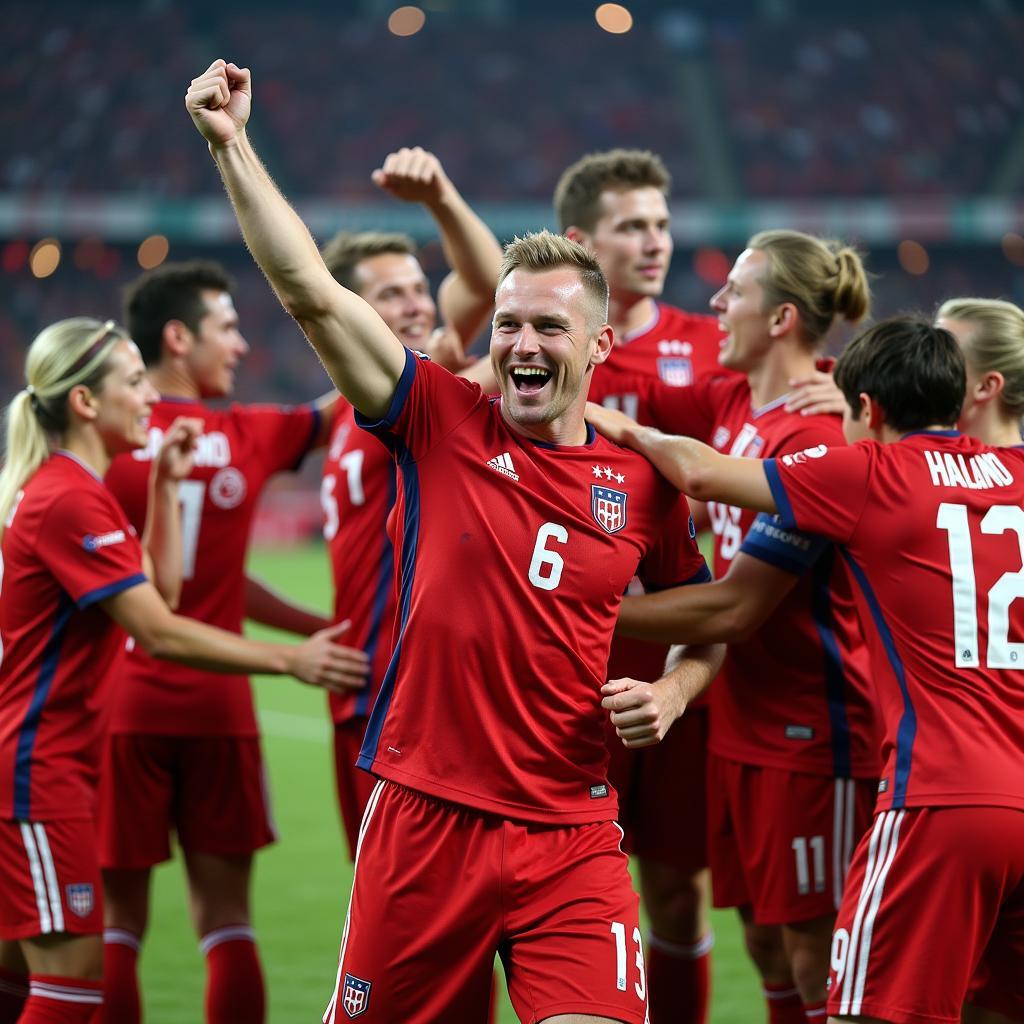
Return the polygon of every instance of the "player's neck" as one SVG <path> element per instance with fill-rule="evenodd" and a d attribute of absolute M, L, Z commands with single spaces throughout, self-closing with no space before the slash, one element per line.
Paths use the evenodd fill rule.
<path fill-rule="evenodd" d="M 754 409 L 763 407 L 787 394 L 791 389 L 790 380 L 809 377 L 815 369 L 815 355 L 804 349 L 787 349 L 780 346 L 770 352 L 767 358 L 757 367 L 748 371 L 747 375 L 751 391 L 751 404 Z"/>
<path fill-rule="evenodd" d="M 614 332 L 616 344 L 621 344 L 625 339 L 653 322 L 657 314 L 656 300 L 648 296 L 639 296 L 635 294 L 623 294 L 613 293 L 609 299 L 609 322 Z"/>
<path fill-rule="evenodd" d="M 1020 424 L 1015 420 L 1007 420 L 1000 415 L 1001 411 L 995 402 L 991 402 L 981 409 L 975 408 L 966 425 L 966 432 L 988 445 L 999 447 L 1017 446 L 1022 443 Z"/>
<path fill-rule="evenodd" d="M 68 452 L 94 471 L 101 478 L 105 477 L 112 460 L 111 456 L 106 450 L 98 435 L 88 429 L 69 431 L 62 437 L 58 448 Z"/>
<path fill-rule="evenodd" d="M 149 372 L 150 381 L 162 397 L 199 400 L 201 396 L 198 386 L 189 374 L 173 362 L 165 362 L 160 363 Z"/>
<path fill-rule="evenodd" d="M 505 405 L 501 403 L 500 409 L 503 420 L 509 428 L 519 435 L 533 441 L 548 445 L 563 446 L 583 446 L 586 442 L 588 434 L 581 407 L 574 412 L 568 412 L 554 421 L 534 424 L 521 424 L 508 415 Z"/>

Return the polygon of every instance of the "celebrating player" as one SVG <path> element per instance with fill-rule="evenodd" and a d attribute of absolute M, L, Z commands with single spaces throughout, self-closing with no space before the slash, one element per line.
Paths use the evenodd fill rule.
<path fill-rule="evenodd" d="M 619 149 L 587 155 L 564 171 L 555 190 L 554 207 L 559 229 L 595 254 L 609 285 L 609 321 L 617 339 L 606 361 L 595 368 L 590 397 L 648 424 L 654 421 L 631 382 L 638 377 L 684 388 L 708 371 L 724 372 L 718 362 L 723 335 L 714 316 L 690 314 L 660 301 L 673 250 L 667 201 L 671 178 L 661 159 L 651 152 Z M 708 721 L 706 700 L 702 700 L 683 717 L 661 745 L 632 752 L 611 735 L 609 775 L 620 795 L 620 818 L 631 851 L 637 856 L 643 899 L 652 926 L 647 937 L 647 969 L 650 1006 L 653 1023 L 704 1024 L 709 1000 L 711 936 L 706 918 L 707 858 L 705 787 Z M 668 648 L 617 635 L 609 659 L 608 675 L 652 679 L 660 677 Z"/>
<path fill-rule="evenodd" d="M 117 1021 L 130 1024 L 141 1019 L 136 960 L 147 926 L 151 867 L 170 858 L 169 832 L 174 829 L 183 852 L 194 925 L 207 963 L 206 1015 L 209 1022 L 263 1019 L 265 990 L 248 908 L 252 854 L 274 838 L 250 684 L 244 674 L 216 678 L 201 668 L 169 671 L 138 648 L 124 661 L 101 783 L 100 841 L 106 889 L 108 1002 Z M 145 520 L 148 465 L 169 422 L 180 414 L 203 421 L 193 470 L 179 486 L 183 528 L 181 613 L 239 633 L 246 612 L 265 622 L 306 633 L 318 624 L 244 581 L 244 563 L 251 521 L 261 489 L 275 472 L 295 468 L 310 449 L 326 443 L 336 395 L 302 407 L 242 406 L 213 410 L 204 400 L 231 394 L 237 364 L 248 351 L 232 298 L 232 281 L 216 263 L 168 263 L 136 280 L 126 295 L 126 320 L 163 398 L 154 406 L 147 447 L 115 460 L 106 481 L 136 526 Z"/>
<path fill-rule="evenodd" d="M 884 767 L 873 826 L 855 852 L 832 946 L 829 1012 L 836 1020 L 907 1022 L 963 1020 L 997 1022 L 1024 1020 L 1021 896 L 1024 891 L 1024 730 L 1018 669 L 1021 621 L 1015 607 L 1023 537 L 1024 456 L 1019 448 L 993 448 L 955 430 L 967 381 L 962 354 L 948 331 L 910 318 L 896 318 L 873 327 L 851 343 L 838 361 L 834 376 L 848 403 L 844 431 L 851 447 L 820 446 L 767 462 L 727 458 L 698 442 L 636 427 L 623 430 L 623 439 L 646 453 L 685 492 L 780 514 L 783 523 L 836 541 L 855 579 L 862 620 L 867 626 L 885 726 Z"/>
<path fill-rule="evenodd" d="M 706 567 L 687 534 L 665 529 L 677 511 L 647 466 L 591 435 L 581 418 L 589 377 L 611 347 L 606 284 L 594 259 L 571 241 L 545 234 L 518 241 L 506 251 L 496 302 L 490 358 L 502 391 L 497 401 L 405 349 L 371 307 L 331 278 L 305 228 L 274 187 L 244 134 L 251 98 L 249 71 L 218 61 L 192 83 L 185 102 L 217 163 L 253 255 L 365 423 L 388 441 L 401 469 L 399 627 L 394 655 L 369 724 L 359 764 L 380 776 L 363 819 L 336 987 L 324 1020 L 364 1014 L 367 1021 L 481 1020 L 486 1010 L 494 952 L 502 950 L 514 1006 L 523 1020 L 644 1021 L 647 1011 L 637 904 L 619 844 L 614 793 L 608 784 L 599 697 L 619 596 L 641 559 L 651 580 L 706 578 Z M 605 685 L 604 703 L 627 743 L 656 742 L 718 665 L 718 651 L 708 648 L 653 685 L 625 679 Z"/>
<path fill-rule="evenodd" d="M 771 1022 L 794 1022 L 823 1015 L 831 929 L 852 847 L 870 819 L 880 744 L 864 649 L 847 574 L 822 542 L 786 531 L 735 506 L 716 502 L 708 506 L 716 539 L 716 580 L 692 599 L 676 592 L 635 598 L 635 606 L 624 610 L 623 627 L 641 638 L 690 640 L 710 636 L 731 641 L 723 673 L 711 695 L 710 850 L 715 905 L 740 907 L 747 947 L 763 978 Z M 649 386 L 645 394 L 657 425 L 708 441 L 719 450 L 765 458 L 822 443 L 843 443 L 839 421 L 831 416 L 802 417 L 783 410 L 789 380 L 813 371 L 817 349 L 838 314 L 857 320 L 868 309 L 868 285 L 858 256 L 851 250 L 797 232 L 777 231 L 754 235 L 712 303 L 729 335 L 722 352 L 723 365 L 745 372 L 746 379 L 705 380 L 685 391 Z M 599 427 L 620 414 L 594 409 Z M 774 936 L 782 925 L 782 949 Z"/>
<path fill-rule="evenodd" d="M 177 520 L 177 485 L 190 471 L 200 425 L 188 419 L 172 423 L 151 462 L 150 514 L 142 542 L 101 479 L 115 456 L 146 444 L 149 413 L 158 396 L 147 378 L 141 356 L 123 328 L 81 317 L 52 324 L 33 341 L 26 360 L 27 385 L 9 407 L 6 464 L 0 476 L 3 584 L 0 600 L 0 634 L 4 655 L 0 671 L 0 958 L 0 1018 L 54 1024 L 91 1021 L 102 1001 L 102 904 L 94 818 L 100 742 L 110 700 L 111 667 L 123 639 L 119 624 L 152 656 L 218 671 L 289 673 L 319 685 L 357 685 L 365 673 L 365 657 L 333 644 L 336 627 L 297 647 L 255 643 L 171 612 L 144 570 L 144 560 L 161 589 L 173 596 L 180 585 L 180 531 Z M 24 970 L 31 971 L 28 1001 L 18 1017 Z"/>
<path fill-rule="evenodd" d="M 353 406 L 342 401 L 334 421 L 321 487 L 325 539 L 330 556 L 335 596 L 335 620 L 352 623 L 346 640 L 364 649 L 371 661 L 371 672 L 364 690 L 344 695 L 331 695 L 337 792 L 350 853 L 354 858 L 359 824 L 375 780 L 355 766 L 369 715 L 389 662 L 396 610 L 393 549 L 385 525 L 396 496 L 396 469 L 389 449 L 357 426 Z M 502 247 L 456 191 L 435 156 L 415 147 L 390 154 L 373 179 L 397 198 L 423 203 L 438 225 L 444 250 L 454 270 L 443 284 L 442 302 L 447 331 L 471 338 L 479 331 L 481 319 L 491 311 Z M 436 351 L 432 344 L 437 310 L 412 240 L 400 234 L 366 233 L 337 235 L 323 250 L 324 262 L 339 283 L 364 298 L 406 347 Z M 451 368 L 463 365 L 460 357 Z"/>

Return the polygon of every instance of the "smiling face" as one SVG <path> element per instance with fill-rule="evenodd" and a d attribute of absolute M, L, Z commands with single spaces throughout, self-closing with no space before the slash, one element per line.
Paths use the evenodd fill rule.
<path fill-rule="evenodd" d="M 582 429 L 582 418 L 591 368 L 606 358 L 611 345 L 611 331 L 602 320 L 597 300 L 588 292 L 577 270 L 565 267 L 533 273 L 522 268 L 514 269 L 498 287 L 490 353 L 492 368 L 502 393 L 502 410 L 507 420 L 529 435 L 558 443 L 579 443 L 565 439 Z"/>
<path fill-rule="evenodd" d="M 110 456 L 142 447 L 147 444 L 149 419 L 153 402 L 159 401 L 159 395 L 149 380 L 139 351 L 133 342 L 124 340 L 115 344 L 108 361 L 108 370 L 97 387 L 91 392 L 96 414 L 93 424 Z"/>
<path fill-rule="evenodd" d="M 652 186 L 623 190 L 607 190 L 602 193 L 599 202 L 601 213 L 592 230 L 587 232 L 574 231 L 569 234 L 594 253 L 608 282 L 612 296 L 620 295 L 656 297 L 661 295 L 673 250 L 668 209 L 665 197 L 659 189 Z"/>
<path fill-rule="evenodd" d="M 720 365 L 742 372 L 750 372 L 761 363 L 772 344 L 771 327 L 773 312 L 764 308 L 765 300 L 761 279 L 767 268 L 767 258 L 763 251 L 747 249 L 737 259 L 724 286 L 710 300 L 711 309 L 718 314 L 720 327 L 727 335 L 719 356 Z"/>
<path fill-rule="evenodd" d="M 206 310 L 185 354 L 186 370 L 203 398 L 230 395 L 234 390 L 236 366 L 249 351 L 249 345 L 239 331 L 239 319 L 230 293 L 211 289 L 203 289 L 200 294 Z"/>
<path fill-rule="evenodd" d="M 421 348 L 427 343 L 436 324 L 437 310 L 430 293 L 429 283 L 417 258 L 412 254 L 385 252 L 361 260 L 354 271 L 358 293 L 381 317 L 394 334 L 409 348 Z"/>

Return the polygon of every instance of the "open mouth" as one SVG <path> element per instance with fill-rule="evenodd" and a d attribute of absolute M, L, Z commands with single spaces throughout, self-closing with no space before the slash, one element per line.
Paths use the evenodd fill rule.
<path fill-rule="evenodd" d="M 510 379 L 518 394 L 527 396 L 538 394 L 552 377 L 551 371 L 542 367 L 515 367 L 510 372 Z"/>

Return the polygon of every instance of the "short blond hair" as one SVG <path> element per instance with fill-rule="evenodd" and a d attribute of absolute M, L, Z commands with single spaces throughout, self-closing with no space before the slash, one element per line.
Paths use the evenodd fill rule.
<path fill-rule="evenodd" d="M 546 230 L 516 237 L 506 245 L 498 278 L 498 286 L 516 269 L 536 273 L 565 268 L 575 270 L 583 283 L 585 291 L 595 302 L 601 325 L 607 322 L 609 295 L 607 282 L 596 258 L 586 248 L 564 236 Z"/>
<path fill-rule="evenodd" d="M 1024 311 L 1013 303 L 1003 300 L 965 297 L 948 300 L 939 307 L 935 318 L 962 321 L 975 327 L 971 334 L 962 344 L 965 360 L 972 370 L 980 373 L 999 372 L 1005 380 L 1001 400 L 1007 411 L 1018 418 L 1024 417 Z"/>
<path fill-rule="evenodd" d="M 763 252 L 767 259 L 767 268 L 761 279 L 767 307 L 790 302 L 798 309 L 805 336 L 815 345 L 824 338 L 838 316 L 854 324 L 866 316 L 870 308 L 870 286 L 860 255 L 855 249 L 836 240 L 820 238 L 792 230 L 768 230 L 754 235 L 746 244 L 749 249 Z"/>
<path fill-rule="evenodd" d="M 325 264 L 332 275 L 342 286 L 357 293 L 360 287 L 356 277 L 357 266 L 364 260 L 382 254 L 416 255 L 418 249 L 413 239 L 404 233 L 368 232 L 339 232 L 323 248 L 321 254 Z"/>
<path fill-rule="evenodd" d="M 572 226 L 587 232 L 592 231 L 601 215 L 600 199 L 603 192 L 610 190 L 625 191 L 649 187 L 657 188 L 667 199 L 671 185 L 671 177 L 662 159 L 651 151 L 618 149 L 587 154 L 566 169 L 561 176 L 554 192 L 554 210 L 559 229 L 564 232 Z"/>

